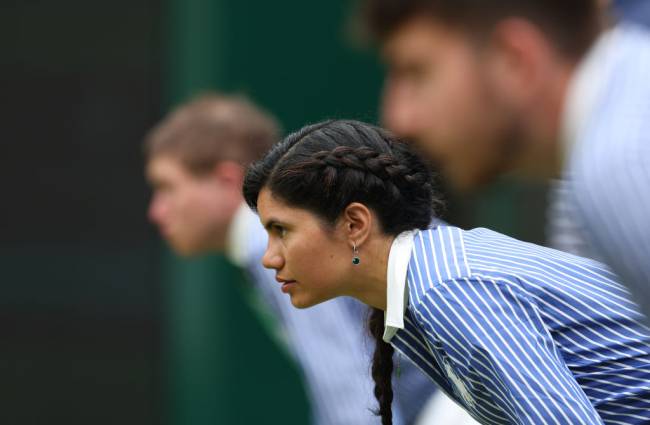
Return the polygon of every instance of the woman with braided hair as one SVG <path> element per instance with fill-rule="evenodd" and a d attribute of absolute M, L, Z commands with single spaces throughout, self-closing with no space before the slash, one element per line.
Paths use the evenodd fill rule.
<path fill-rule="evenodd" d="M 437 385 L 482 424 L 641 424 L 650 422 L 650 330 L 642 324 L 642 316 L 614 275 L 601 263 L 518 241 L 485 229 L 463 230 L 450 226 L 429 227 L 439 202 L 428 166 L 408 146 L 380 128 L 354 121 L 336 120 L 307 126 L 274 146 L 266 156 L 248 169 L 243 191 L 248 205 L 257 211 L 270 236 L 263 264 L 276 271 L 276 279 L 295 307 L 306 308 L 339 296 L 352 296 L 372 307 L 368 328 L 377 341 L 372 371 L 382 424 L 391 424 L 393 353 L 394 348 L 422 369 Z"/>

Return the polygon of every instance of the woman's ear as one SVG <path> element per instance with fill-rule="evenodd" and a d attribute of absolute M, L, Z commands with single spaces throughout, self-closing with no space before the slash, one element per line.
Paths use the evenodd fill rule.
<path fill-rule="evenodd" d="M 341 220 L 344 234 L 352 246 L 353 242 L 358 248 L 367 240 L 370 235 L 373 224 L 374 217 L 371 211 L 364 205 L 357 202 L 353 202 L 347 206 L 342 215 Z"/>

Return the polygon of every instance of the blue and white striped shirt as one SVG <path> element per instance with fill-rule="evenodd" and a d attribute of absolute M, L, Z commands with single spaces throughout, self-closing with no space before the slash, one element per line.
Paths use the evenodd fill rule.
<path fill-rule="evenodd" d="M 422 369 L 447 393 L 483 424 L 650 424 L 650 330 L 641 323 L 641 316 L 626 290 L 605 266 L 595 261 L 516 240 L 486 229 L 464 231 L 448 225 L 434 229 L 402 234 L 394 242 L 389 256 L 388 295 L 385 339 Z"/>
<path fill-rule="evenodd" d="M 565 204 L 586 243 L 589 254 L 609 265 L 632 290 L 633 300 L 639 304 L 646 314 L 650 316 L 650 31 L 640 26 L 622 24 L 602 36 L 580 67 L 570 87 L 565 110 L 565 122 L 564 141 L 566 145 L 568 161 L 565 167 L 566 190 L 560 202 Z"/>
<path fill-rule="evenodd" d="M 300 367 L 304 377 L 313 413 L 313 423 L 319 425 L 379 425 L 380 419 L 371 412 L 378 406 L 373 395 L 374 384 L 370 375 L 369 366 L 375 343 L 367 334 L 364 325 L 368 309 L 361 303 L 351 298 L 341 298 L 306 309 L 297 309 L 291 303 L 289 298 L 281 292 L 273 271 L 262 267 L 261 260 L 267 246 L 267 235 L 257 216 L 242 204 L 231 225 L 228 257 L 247 272 L 262 304 L 266 306 L 276 321 L 280 337 Z M 428 378 L 408 362 L 403 362 L 394 407 L 396 425 L 403 425 L 412 423 L 435 389 Z"/>

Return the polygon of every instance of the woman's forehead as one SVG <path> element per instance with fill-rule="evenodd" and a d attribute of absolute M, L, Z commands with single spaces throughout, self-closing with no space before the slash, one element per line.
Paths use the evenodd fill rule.
<path fill-rule="evenodd" d="M 257 210 L 263 225 L 270 221 L 285 221 L 297 215 L 307 213 L 306 211 L 289 205 L 281 199 L 273 194 L 271 190 L 265 187 L 259 192 L 257 203 Z"/>
<path fill-rule="evenodd" d="M 267 188 L 263 188 L 258 196 L 257 209 L 258 214 L 263 225 L 266 227 L 273 224 L 279 224 L 295 226 L 304 225 L 310 226 L 317 225 L 320 227 L 329 228 L 326 222 L 315 213 L 307 209 L 290 205 L 280 197 L 274 195 L 272 191 Z"/>

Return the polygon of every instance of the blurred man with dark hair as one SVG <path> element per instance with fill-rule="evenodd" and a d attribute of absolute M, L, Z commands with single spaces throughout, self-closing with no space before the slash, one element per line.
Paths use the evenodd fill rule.
<path fill-rule="evenodd" d="M 356 300 L 346 299 L 325 303 L 309 310 L 299 310 L 293 307 L 275 280 L 274 271 L 263 268 L 261 260 L 267 246 L 267 235 L 258 218 L 243 202 L 242 187 L 245 166 L 261 156 L 279 139 L 279 130 L 275 120 L 244 98 L 215 95 L 207 95 L 180 106 L 155 127 L 146 138 L 147 176 L 154 190 L 149 210 L 150 218 L 177 253 L 187 256 L 212 252 L 225 253 L 232 262 L 246 271 L 255 290 L 277 320 L 289 349 L 302 369 L 311 402 L 315 425 L 377 424 L 378 419 L 373 413 L 375 404 L 372 392 L 373 385 L 367 365 L 370 352 L 363 351 L 365 337 L 362 316 L 366 309 Z M 396 390 L 396 424 L 411 424 L 434 389 L 427 378 L 413 366 L 405 365 Z"/>
<path fill-rule="evenodd" d="M 389 69 L 385 87 L 384 124 L 401 135 L 413 138 L 430 157 L 437 161 L 447 178 L 459 189 L 471 189 L 489 182 L 501 174 L 514 171 L 535 177 L 563 177 L 558 203 L 562 206 L 559 219 L 567 219 L 586 242 L 586 253 L 607 262 L 633 290 L 636 300 L 648 314 L 650 308 L 650 146 L 650 33 L 642 26 L 624 22 L 607 29 L 603 12 L 604 2 L 591 0 L 365 0 L 364 18 L 380 47 Z M 564 225 L 556 223 L 553 227 L 561 233 Z"/>

